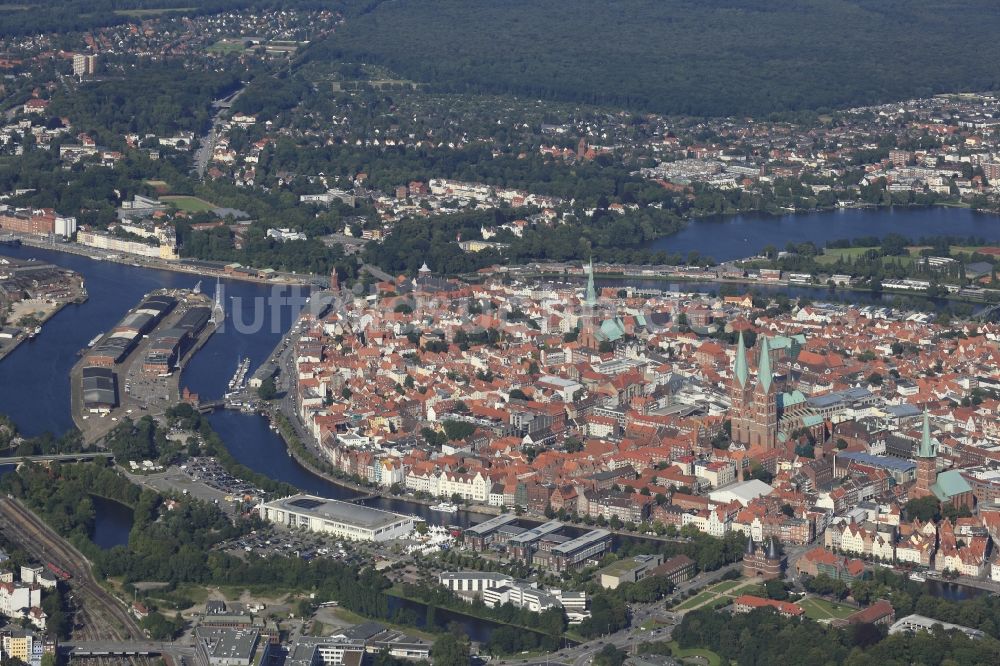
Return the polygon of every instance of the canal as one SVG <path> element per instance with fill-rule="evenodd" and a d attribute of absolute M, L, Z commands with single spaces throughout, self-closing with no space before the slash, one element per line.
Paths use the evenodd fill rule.
<path fill-rule="evenodd" d="M 262 416 L 245 414 L 232 411 L 219 411 L 210 415 L 209 420 L 214 429 L 227 445 L 228 450 L 240 463 L 275 480 L 288 483 L 306 492 L 328 498 L 346 500 L 359 496 L 357 491 L 331 482 L 311 472 L 289 455 L 281 437 L 270 429 L 268 420 Z M 431 511 L 428 506 L 418 503 L 386 498 L 375 498 L 364 502 L 368 506 L 422 518 L 429 524 L 456 525 L 465 528 L 483 521 L 492 516 L 475 512 L 461 511 L 451 514 Z"/>

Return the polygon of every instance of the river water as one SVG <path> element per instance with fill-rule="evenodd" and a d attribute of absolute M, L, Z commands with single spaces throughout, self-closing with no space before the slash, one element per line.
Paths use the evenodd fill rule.
<path fill-rule="evenodd" d="M 863 209 L 846 209 L 829 212 L 775 216 L 752 214 L 703 218 L 690 224 L 676 234 L 655 240 L 650 244 L 649 249 L 686 256 L 693 251 L 721 262 L 752 256 L 770 244 L 782 251 L 788 242 L 799 243 L 810 241 L 821 247 L 830 241 L 896 233 L 915 240 L 921 237 L 946 235 L 965 237 L 973 236 L 992 241 L 1000 241 L 1000 216 L 963 209 L 940 207 L 921 208 Z"/>
<path fill-rule="evenodd" d="M 0 253 L 20 258 L 35 258 L 75 270 L 84 277 L 90 297 L 86 303 L 68 306 L 45 325 L 41 334 L 0 362 L 0 412 L 11 416 L 25 435 L 33 436 L 48 430 L 58 434 L 72 427 L 68 373 L 78 358 L 77 352 L 99 333 L 107 331 L 149 291 L 159 288 L 192 288 L 199 279 L 192 275 L 92 260 L 83 256 L 26 247 L 0 249 Z M 769 244 L 782 249 L 787 242 L 814 241 L 818 246 L 834 239 L 897 233 L 914 238 L 936 235 L 975 236 L 1000 243 L 1000 218 L 963 209 L 928 208 L 887 210 L 851 210 L 774 218 L 748 215 L 696 221 L 677 234 L 653 242 L 652 249 L 685 254 L 693 250 L 721 261 L 748 256 Z M 197 354 L 182 375 L 182 384 L 205 398 L 220 398 L 241 357 L 250 357 L 253 370 L 266 359 L 292 322 L 297 310 L 283 299 L 296 294 L 290 289 L 224 279 L 225 304 L 229 315 L 226 326 L 214 335 Z M 316 494 L 344 500 L 358 494 L 311 474 L 287 455 L 282 441 L 259 416 L 220 411 L 209 418 L 238 461 L 256 471 Z M 369 503 L 380 508 L 420 516 L 435 524 L 471 525 L 486 517 L 472 512 L 441 514 L 415 503 L 377 498 Z M 99 512 L 100 542 L 112 545 L 128 541 L 123 516 L 103 521 L 110 512 L 105 506 Z M 718 290 L 719 285 L 684 283 L 676 285 L 681 290 Z M 826 290 L 804 290 L 815 300 L 822 300 Z M 215 288 L 214 279 L 206 279 L 201 287 L 210 294 Z M 836 292 L 850 300 L 864 300 L 862 294 Z M 262 321 L 261 327 L 248 326 L 257 317 Z M 798 295 L 796 287 L 780 289 Z M 648 286 L 664 287 L 664 283 L 650 282 Z"/>

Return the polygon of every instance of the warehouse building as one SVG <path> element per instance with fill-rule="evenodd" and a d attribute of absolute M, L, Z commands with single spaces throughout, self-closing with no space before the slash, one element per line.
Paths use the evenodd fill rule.
<path fill-rule="evenodd" d="M 102 367 L 83 367 L 82 372 L 82 393 L 84 409 L 93 413 L 107 413 L 117 406 L 118 402 L 116 375 L 110 368 Z"/>
<path fill-rule="evenodd" d="M 198 306 L 188 309 L 174 327 L 183 330 L 192 338 L 196 337 L 204 328 L 211 316 L 211 308 Z"/>
<path fill-rule="evenodd" d="M 110 367 L 123 361 L 132 351 L 141 337 L 138 333 L 131 332 L 115 332 L 105 338 L 90 351 L 87 356 L 89 365 L 96 366 Z"/>
<path fill-rule="evenodd" d="M 195 631 L 197 662 L 200 666 L 261 666 L 270 662 L 271 657 L 270 644 L 261 638 L 260 632 L 256 629 L 243 630 L 237 629 L 198 627 Z"/>
<path fill-rule="evenodd" d="M 347 539 L 365 541 L 385 541 L 407 537 L 412 532 L 414 524 L 413 518 L 364 506 L 303 494 L 260 504 L 258 509 L 263 519 L 291 529 L 306 529 Z"/>

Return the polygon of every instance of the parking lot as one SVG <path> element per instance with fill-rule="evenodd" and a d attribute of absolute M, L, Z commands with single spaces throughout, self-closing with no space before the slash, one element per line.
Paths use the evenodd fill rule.
<path fill-rule="evenodd" d="M 198 457 L 189 459 L 187 464 L 180 466 L 181 470 L 195 481 L 199 481 L 229 496 L 239 499 L 246 497 L 255 498 L 261 497 L 264 492 L 252 484 L 229 474 L 218 462 L 214 457 Z"/>
<path fill-rule="evenodd" d="M 345 541 L 331 536 L 325 536 L 309 532 L 291 531 L 269 527 L 218 545 L 220 549 L 235 555 L 254 553 L 262 557 L 275 556 L 296 556 L 308 561 L 319 557 L 335 559 L 358 565 L 369 561 L 373 553 L 371 545 Z"/>

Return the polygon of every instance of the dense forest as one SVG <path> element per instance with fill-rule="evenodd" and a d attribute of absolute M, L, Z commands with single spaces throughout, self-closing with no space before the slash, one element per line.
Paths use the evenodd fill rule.
<path fill-rule="evenodd" d="M 613 214 L 604 209 L 599 209 L 586 219 L 573 219 L 551 226 L 542 224 L 528 227 L 519 238 L 505 231 L 491 240 L 510 244 L 503 254 L 492 248 L 475 253 L 465 253 L 455 241 L 458 237 L 465 240 L 481 238 L 481 227 L 509 222 L 523 215 L 524 211 L 507 210 L 481 211 L 441 216 L 428 220 L 408 220 L 398 223 L 390 236 L 378 244 L 370 243 L 364 247 L 364 260 L 393 273 L 414 273 L 425 260 L 434 271 L 447 274 L 470 272 L 498 263 L 524 263 L 532 261 L 585 261 L 591 258 L 597 261 L 636 263 L 666 263 L 668 258 L 665 252 L 651 252 L 642 246 L 659 237 L 674 233 L 683 226 L 683 221 L 675 214 L 669 211 L 647 208 L 622 214 Z"/>
<path fill-rule="evenodd" d="M 317 60 L 350 59 L 385 64 L 400 75 L 453 92 L 502 92 L 541 98 L 614 105 L 670 113 L 702 115 L 734 115 L 860 105 L 956 90 L 998 88 L 1000 66 L 967 45 L 991 42 L 1000 24 L 1000 5 L 984 1 L 932 0 L 721 0 L 707 3 L 690 0 L 518 0 L 400 0 L 393 2 L 365 3 L 334 37 L 310 49 Z"/>
<path fill-rule="evenodd" d="M 75 129 L 91 132 L 101 138 L 119 137 L 129 131 L 140 134 L 154 133 L 160 136 L 168 136 L 179 131 L 201 132 L 210 120 L 211 101 L 235 90 L 240 83 L 237 74 L 210 71 L 197 71 L 172 63 L 148 63 L 130 70 L 123 78 L 115 78 L 79 87 L 72 92 L 60 91 L 53 98 L 51 113 L 72 118 Z"/>

